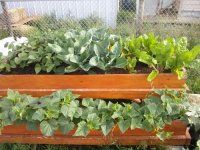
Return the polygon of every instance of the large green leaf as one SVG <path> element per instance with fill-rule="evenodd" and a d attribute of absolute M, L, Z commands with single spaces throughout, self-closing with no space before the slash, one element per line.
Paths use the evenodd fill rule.
<path fill-rule="evenodd" d="M 98 110 L 101 110 L 106 108 L 106 102 L 102 100 L 99 101 Z"/>
<path fill-rule="evenodd" d="M 16 101 L 16 99 L 20 99 L 20 96 L 18 92 L 10 89 L 8 89 L 7 92 L 7 99 L 11 100 L 12 101 Z"/>
<path fill-rule="evenodd" d="M 78 123 L 78 127 L 74 135 L 75 136 L 85 136 L 86 137 L 89 133 L 89 129 L 86 122 L 84 121 L 82 121 Z"/>
<path fill-rule="evenodd" d="M 64 73 L 69 73 L 77 71 L 79 69 L 78 65 L 74 64 L 75 65 L 71 65 L 67 67 L 66 67 L 64 71 L 66 72 Z"/>
<path fill-rule="evenodd" d="M 45 111 L 43 109 L 39 109 L 33 114 L 32 119 L 35 120 L 42 121 L 44 118 Z"/>
<path fill-rule="evenodd" d="M 69 61 L 70 59 L 70 62 L 78 64 L 79 62 L 80 64 L 79 59 L 79 57 L 77 55 L 69 54 L 70 56 Z"/>
<path fill-rule="evenodd" d="M 35 122 L 32 121 L 30 122 L 31 121 L 27 122 L 27 127 L 30 131 L 31 130 L 37 131 L 38 129 L 38 124 Z"/>
<path fill-rule="evenodd" d="M 55 66 L 54 64 L 49 64 L 47 67 L 46 71 L 48 72 L 48 73 L 52 71 Z"/>
<path fill-rule="evenodd" d="M 156 104 L 155 103 L 151 103 L 147 105 L 147 107 L 151 113 L 152 114 L 156 116 L 157 114 L 157 109 L 158 109 Z"/>
<path fill-rule="evenodd" d="M 40 64 L 36 64 L 35 67 L 35 72 L 36 74 L 40 73 L 40 72 L 42 69 Z"/>
<path fill-rule="evenodd" d="M 71 119 L 72 120 L 75 114 L 78 109 L 78 105 L 75 101 L 71 101 L 70 106 L 69 104 L 69 108 L 68 115 Z"/>
<path fill-rule="evenodd" d="M 98 49 L 100 49 L 98 45 L 94 44 L 94 51 L 97 57 L 99 58 L 101 55 L 100 50 Z"/>
<path fill-rule="evenodd" d="M 73 54 L 69 54 L 65 55 L 58 54 L 57 57 L 59 59 L 63 61 L 64 63 L 69 64 L 70 58 L 72 55 L 73 57 Z"/>
<path fill-rule="evenodd" d="M 132 130 L 136 128 L 140 128 L 141 126 L 141 119 L 139 118 L 132 118 L 131 121 L 131 127 L 130 125 L 131 129 Z"/>
<path fill-rule="evenodd" d="M 116 59 L 116 65 L 113 67 L 118 68 L 125 68 L 126 64 L 127 64 L 127 60 L 123 57 L 120 57 Z"/>
<path fill-rule="evenodd" d="M 61 66 L 61 67 L 54 68 L 54 72 L 57 74 L 64 74 L 65 72 L 65 66 Z"/>
<path fill-rule="evenodd" d="M 93 66 L 97 66 L 99 61 L 98 57 L 96 56 L 95 56 L 91 58 L 89 62 L 90 65 Z"/>
<path fill-rule="evenodd" d="M 67 105 L 62 106 L 61 109 L 61 113 L 66 117 L 70 117 L 71 119 L 72 120 L 75 114 L 78 109 L 78 105 L 75 101 L 71 101 L 70 105 L 67 106 Z"/>
<path fill-rule="evenodd" d="M 69 106 L 65 105 L 64 104 L 61 108 L 61 113 L 66 117 L 68 117 L 69 110 Z"/>
<path fill-rule="evenodd" d="M 60 123 L 60 127 L 59 128 L 62 133 L 66 135 L 67 133 L 68 135 L 69 131 L 71 131 L 75 126 L 76 125 L 72 122 L 69 122 L 64 120 L 62 121 L 64 122 Z"/>
<path fill-rule="evenodd" d="M 147 80 L 148 81 L 150 82 L 154 80 L 159 73 L 157 70 L 154 70 L 148 75 Z"/>
<path fill-rule="evenodd" d="M 127 131 L 131 124 L 131 120 L 120 120 L 118 123 L 119 128 L 122 133 L 125 133 Z"/>
<path fill-rule="evenodd" d="M 102 70 L 106 70 L 106 65 L 105 67 L 106 64 L 102 61 L 100 60 L 97 66 L 99 68 Z"/>
<path fill-rule="evenodd" d="M 190 52 L 193 54 L 191 54 L 191 58 L 193 61 L 200 52 L 200 45 L 195 46 Z"/>
<path fill-rule="evenodd" d="M 109 134 L 112 129 L 114 125 L 114 122 L 110 120 L 110 121 L 103 122 L 101 126 L 101 129 L 103 133 L 105 136 Z"/>
<path fill-rule="evenodd" d="M 60 46 L 56 44 L 52 44 L 48 43 L 48 45 L 56 54 L 57 52 L 57 54 L 62 52 L 63 51 L 61 47 Z"/>
<path fill-rule="evenodd" d="M 151 56 L 145 52 L 140 52 L 139 61 L 144 63 L 150 65 L 153 63 L 153 64 L 157 64 L 157 61 Z"/>
<path fill-rule="evenodd" d="M 112 46 L 111 50 L 112 54 L 113 52 L 116 58 L 120 56 L 121 52 L 121 47 L 119 43 L 117 42 Z"/>
<path fill-rule="evenodd" d="M 88 72 L 92 66 L 91 65 L 86 63 L 87 64 L 79 64 L 79 67 L 86 72 Z"/>
<path fill-rule="evenodd" d="M 75 36 L 75 31 L 73 30 L 66 32 L 64 35 L 67 41 L 68 40 L 71 38 L 74 38 Z"/>
<path fill-rule="evenodd" d="M 91 98 L 83 98 L 82 103 L 83 106 L 88 107 L 94 107 L 95 105 L 95 103 L 93 99 Z"/>
<path fill-rule="evenodd" d="M 40 124 L 40 128 L 43 135 L 46 136 L 52 136 L 54 132 L 53 128 L 50 124 L 50 123 L 46 121 L 42 121 Z"/>

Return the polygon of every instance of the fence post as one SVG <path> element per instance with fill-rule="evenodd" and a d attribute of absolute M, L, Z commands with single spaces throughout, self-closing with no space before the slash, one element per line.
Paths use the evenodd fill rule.
<path fill-rule="evenodd" d="M 3 9 L 3 15 L 6 27 L 8 32 L 10 36 L 13 36 L 13 33 L 11 24 L 8 12 L 7 6 L 5 1 L 1 1 L 2 11 Z"/>
<path fill-rule="evenodd" d="M 137 9 L 136 25 L 136 36 L 138 36 L 142 34 L 143 32 L 143 24 L 144 10 L 145 0 L 137 0 L 138 4 L 137 3 L 138 6 L 137 7 L 138 11 Z"/>

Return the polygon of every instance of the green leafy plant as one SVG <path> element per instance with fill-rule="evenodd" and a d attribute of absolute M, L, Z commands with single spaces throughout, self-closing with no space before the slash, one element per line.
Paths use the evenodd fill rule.
<path fill-rule="evenodd" d="M 123 43 L 119 36 L 110 34 L 103 29 L 91 29 L 87 31 L 70 30 L 64 33 L 65 30 L 61 29 L 61 30 L 35 35 L 29 39 L 28 43 L 17 46 L 13 46 L 13 43 L 6 45 L 12 50 L 7 57 L 0 56 L 0 72 L 14 72 L 20 70 L 24 73 L 26 69 L 28 73 L 33 73 L 34 70 L 36 74 L 41 73 L 52 73 L 61 74 L 77 72 L 82 73 L 93 73 L 99 70 L 103 71 L 107 73 L 116 68 L 124 69 L 127 68 L 131 72 L 136 72 L 135 67 L 146 65 L 149 67 L 143 69 L 150 73 L 147 79 L 148 81 L 152 81 L 160 72 L 172 72 L 178 75 L 179 80 L 183 78 L 185 74 L 185 68 L 189 67 L 200 51 L 200 46 L 195 46 L 192 50 L 188 50 L 187 45 L 187 39 L 183 37 L 177 41 L 171 37 L 164 40 L 160 40 L 152 34 L 135 37 L 126 39 Z"/>
<path fill-rule="evenodd" d="M 53 68 L 54 67 L 58 66 L 61 62 L 56 59 L 56 57 L 53 57 L 54 55 L 48 46 L 48 43 L 53 43 L 54 41 L 64 39 L 64 35 L 63 35 L 59 32 L 48 32 L 50 33 L 37 34 L 28 39 L 28 43 L 20 45 L 21 46 L 14 46 L 11 42 L 6 45 L 9 49 L 13 49 L 11 53 L 10 51 L 7 57 L 3 57 L 0 61 L 3 62 L 1 65 L 2 66 L 0 70 L 1 71 L 9 72 L 16 69 L 30 67 L 30 69 L 34 68 L 35 65 L 36 74 L 37 73 L 42 70 L 48 72 L 50 72 Z"/>
<path fill-rule="evenodd" d="M 114 68 L 124 68 L 126 63 L 126 59 L 123 57 L 121 57 L 121 46 L 120 42 L 119 37 L 115 35 L 111 35 L 106 33 L 105 30 L 99 29 L 101 30 L 92 29 L 91 30 L 78 32 L 74 30 L 65 33 L 66 43 L 66 47 L 58 43 L 59 44 L 49 44 L 49 46 L 57 55 L 59 59 L 63 61 L 67 64 L 69 65 L 66 69 L 65 67 L 65 72 L 73 72 L 79 70 L 89 71 L 91 68 L 96 67 L 104 71 L 113 69 Z"/>
<path fill-rule="evenodd" d="M 20 46 L 14 46 L 11 44 L 7 45 L 13 50 L 9 54 L 7 58 L 1 58 L 0 62 L 2 62 L 0 70 L 9 72 L 15 69 L 29 67 L 31 70 L 34 66 L 35 73 L 40 73 L 41 71 L 47 73 L 53 72 L 61 74 L 73 72 L 78 71 L 83 71 L 87 72 L 94 68 L 98 68 L 105 71 L 108 71 L 114 68 L 125 68 L 126 60 L 124 56 L 121 56 L 121 49 L 122 49 L 119 37 L 115 35 L 109 34 L 103 29 L 91 29 L 87 31 L 81 31 L 71 30 L 65 33 L 61 29 L 61 31 L 50 32 L 34 36 L 28 40 L 28 43 Z"/>
<path fill-rule="evenodd" d="M 9 36 L 8 32 L 6 30 L 2 29 L 0 29 L 0 40 L 5 38 Z"/>
<path fill-rule="evenodd" d="M 47 15 L 40 17 L 37 19 L 33 21 L 28 22 L 28 24 L 34 27 L 38 28 L 38 30 L 40 30 L 42 32 L 49 30 L 58 30 L 61 26 L 62 24 L 60 23 L 62 23 L 60 19 L 57 19 L 55 14 L 50 14 L 52 15 Z"/>
<path fill-rule="evenodd" d="M 176 40 L 172 38 L 168 38 L 164 40 L 160 40 L 152 34 L 148 34 L 150 35 L 145 35 L 137 37 L 133 37 L 132 39 L 128 38 L 125 42 L 124 50 L 124 54 L 128 60 L 128 64 L 127 65 L 128 70 L 133 71 L 135 66 L 136 66 L 136 61 L 147 65 L 151 68 L 152 68 L 152 72 L 150 73 L 148 77 L 148 81 L 152 81 L 159 73 L 168 70 L 178 75 L 178 78 L 181 79 L 184 77 L 184 68 L 188 66 L 196 57 L 199 53 L 200 49 L 200 45 L 196 46 L 191 50 L 187 50 L 187 39 L 184 37 L 180 39 L 177 42 Z"/>
<path fill-rule="evenodd" d="M 187 119 L 185 102 L 186 97 L 184 93 L 171 90 L 157 91 L 158 96 L 148 96 L 141 105 L 133 102 L 127 103 L 115 103 L 98 99 L 86 98 L 82 99 L 82 101 L 78 100 L 79 96 L 72 94 L 69 90 L 57 91 L 48 96 L 37 98 L 32 97 L 28 95 L 20 94 L 17 92 L 12 90 L 8 90 L 7 96 L 2 98 L 0 102 L 0 123 L 1 129 L 8 125 L 24 123 L 29 129 L 36 130 L 39 128 L 44 136 L 52 136 L 56 130 L 60 130 L 64 134 L 68 134 L 71 129 L 76 128 L 75 136 L 87 136 L 91 130 L 101 130 L 106 137 L 117 125 L 122 133 L 126 132 L 129 128 L 132 130 L 136 128 L 140 128 L 149 131 L 155 131 L 159 139 L 163 140 L 173 134 L 164 132 L 162 130 L 166 124 L 170 124 L 173 120 L 180 119 Z"/>
<path fill-rule="evenodd" d="M 200 73 L 200 60 L 198 56 L 198 59 L 197 59 L 191 63 L 187 70 L 187 84 L 191 92 L 194 93 L 200 94 L 200 77 L 199 79 Z"/>
<path fill-rule="evenodd" d="M 87 146 L 83 145 L 79 146 L 75 145 L 49 145 L 39 144 L 35 145 L 25 144 L 13 144 L 3 143 L 5 144 L 0 144 L 0 149 L 3 150 L 34 150 L 32 149 L 41 150 L 145 150 L 149 147 L 147 146 L 142 146 L 144 145 L 138 146 L 121 146 L 117 145 L 105 146 Z M 150 150 L 152 150 L 156 148 L 158 150 L 162 150 L 162 147 L 160 146 L 153 147 L 151 146 Z"/>
<path fill-rule="evenodd" d="M 93 15 L 80 20 L 79 21 L 75 19 L 69 14 L 66 19 L 61 19 L 56 18 L 56 17 L 55 13 L 50 14 L 52 15 L 47 15 L 41 16 L 34 20 L 30 21 L 27 23 L 26 24 L 31 26 L 37 29 L 41 32 L 46 32 L 60 30 L 61 28 L 67 30 L 72 29 L 87 30 L 91 28 L 97 28 L 102 27 L 104 23 L 103 22 L 101 19 Z"/>
<path fill-rule="evenodd" d="M 99 18 L 95 16 L 90 16 L 84 19 L 81 19 L 78 23 L 81 25 L 82 29 L 89 30 L 87 29 L 94 28 L 98 28 L 104 26 L 103 21 Z"/>

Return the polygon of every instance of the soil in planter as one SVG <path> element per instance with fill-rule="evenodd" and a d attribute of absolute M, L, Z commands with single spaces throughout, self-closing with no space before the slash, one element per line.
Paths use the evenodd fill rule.
<path fill-rule="evenodd" d="M 75 75 L 92 74 L 129 74 L 128 70 L 115 68 L 111 70 L 107 71 L 104 71 L 98 68 L 93 68 L 91 69 L 87 72 L 86 72 L 82 70 L 76 71 L 71 73 L 67 73 L 65 74 L 71 75 Z M 11 70 L 11 72 L 0 72 L 0 74 L 6 74 L 4 75 L 9 74 L 35 74 L 34 65 L 33 65 L 26 67 L 22 69 L 23 68 L 16 68 Z M 152 68 L 149 68 L 148 65 L 140 63 L 138 63 L 138 64 L 135 68 L 135 72 L 133 73 L 139 74 L 150 73 L 152 70 Z M 49 73 L 42 71 L 38 74 L 56 74 L 53 72 L 49 72 Z M 164 70 L 163 73 L 170 73 L 170 70 Z"/>

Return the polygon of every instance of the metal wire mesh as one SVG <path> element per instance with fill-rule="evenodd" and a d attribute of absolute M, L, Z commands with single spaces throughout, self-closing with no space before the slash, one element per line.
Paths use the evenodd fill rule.
<path fill-rule="evenodd" d="M 182 36 L 186 36 L 194 43 L 198 43 L 200 35 L 200 0 L 125 0 L 2 0 L 1 5 L 3 6 L 0 10 L 1 15 L 0 18 L 0 39 L 1 39 L 10 35 L 21 36 L 30 36 L 38 32 L 46 32 L 52 30 L 56 30 L 61 28 L 70 29 L 74 28 L 79 29 L 86 29 L 94 27 L 108 27 L 113 32 L 123 36 L 138 35 L 151 32 L 164 38 L 170 36 L 177 38 Z"/>

